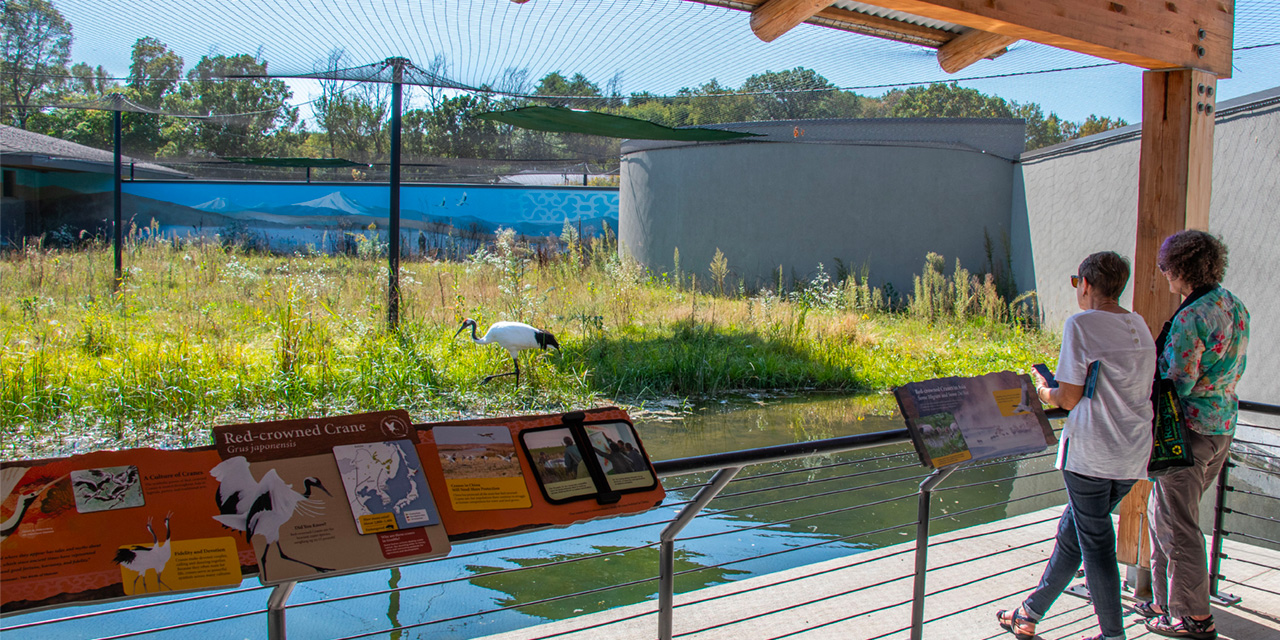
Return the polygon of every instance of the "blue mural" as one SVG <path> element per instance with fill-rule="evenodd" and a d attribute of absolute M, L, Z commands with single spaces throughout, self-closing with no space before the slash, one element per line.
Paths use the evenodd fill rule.
<path fill-rule="evenodd" d="M 258 234 L 273 249 L 286 250 L 308 246 L 323 251 L 334 250 L 345 233 L 384 234 L 389 224 L 389 188 L 385 185 L 317 183 L 305 184 L 196 182 L 125 182 L 125 217 L 141 228 L 156 222 L 164 235 L 221 235 L 229 232 Z M 514 187 L 479 185 L 406 185 L 401 187 L 401 229 L 409 247 L 426 241 L 420 237 L 465 237 L 475 241 L 491 235 L 501 228 L 510 228 L 522 235 L 532 237 L 559 236 L 567 221 L 588 237 L 602 232 L 606 224 L 616 231 L 619 212 L 617 188 Z"/>

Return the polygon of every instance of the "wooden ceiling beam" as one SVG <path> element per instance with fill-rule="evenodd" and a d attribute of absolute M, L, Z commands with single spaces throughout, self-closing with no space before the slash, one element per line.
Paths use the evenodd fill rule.
<path fill-rule="evenodd" d="M 751 11 L 750 26 L 757 37 L 766 42 L 771 42 L 788 31 L 811 18 L 831 4 L 831 0 L 767 0 Z"/>
<path fill-rule="evenodd" d="M 870 0 L 876 6 L 1096 56 L 1148 69 L 1192 68 L 1210 72 L 1221 78 L 1231 77 L 1234 0 Z"/>
<path fill-rule="evenodd" d="M 1004 52 L 1008 46 L 1018 41 L 1016 37 L 974 29 L 956 37 L 938 49 L 937 57 L 940 67 L 948 73 L 955 73 L 978 61 Z"/>

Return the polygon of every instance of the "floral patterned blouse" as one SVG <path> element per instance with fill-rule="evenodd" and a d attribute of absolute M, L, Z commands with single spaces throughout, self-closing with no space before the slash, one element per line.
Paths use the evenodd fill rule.
<path fill-rule="evenodd" d="M 1220 285 L 1184 309 L 1173 318 L 1167 341 L 1158 363 L 1161 376 L 1173 382 L 1180 397 L 1187 426 L 1194 431 L 1206 435 L 1229 435 L 1234 433 L 1238 410 L 1237 383 L 1245 369 L 1250 317 L 1245 305 Z"/>

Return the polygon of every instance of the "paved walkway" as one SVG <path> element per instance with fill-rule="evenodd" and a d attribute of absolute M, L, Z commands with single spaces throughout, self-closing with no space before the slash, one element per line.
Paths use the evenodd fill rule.
<path fill-rule="evenodd" d="M 912 542 L 878 550 L 677 595 L 674 623 L 674 637 L 701 640 L 781 639 L 909 639 L 914 551 Z M 994 611 L 1018 604 L 1036 583 L 1051 550 L 1059 507 L 933 537 L 930 551 L 924 639 L 987 639 L 1012 638 L 995 624 Z M 1218 631 L 1224 640 L 1280 640 L 1280 553 L 1227 540 L 1225 548 L 1229 558 L 1223 561 L 1223 575 L 1244 585 L 1223 582 L 1221 590 L 1244 598 L 1238 607 L 1214 608 Z M 491 640 L 550 638 L 582 640 L 657 638 L 656 602 L 648 602 L 492 636 Z M 1042 640 L 1077 639 L 1097 632 L 1088 601 L 1065 594 L 1038 628 Z M 1128 638 L 1159 638 L 1146 631 L 1139 616 L 1126 614 Z"/>

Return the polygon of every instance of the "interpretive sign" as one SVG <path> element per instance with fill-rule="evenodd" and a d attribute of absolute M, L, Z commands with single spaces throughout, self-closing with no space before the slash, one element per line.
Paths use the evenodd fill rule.
<path fill-rule="evenodd" d="M 951 377 L 913 383 L 895 389 L 895 395 L 922 464 L 936 469 L 968 461 L 989 459 L 1042 451 L 1056 441 L 1040 400 L 1035 397 L 1033 384 L 1028 376 L 1007 371 L 969 378 Z"/>
<path fill-rule="evenodd" d="M 44 460 L 0 462 L 0 612 L 7 613 L 153 594 L 237 586 L 245 575 L 257 574 L 265 585 L 410 563 L 450 552 L 450 540 L 474 539 L 648 510 L 661 503 L 665 494 L 626 413 L 614 407 L 570 413 L 417 425 L 402 411 L 214 427 L 215 445 L 181 450 L 131 449 Z M 528 433 L 562 431 L 560 440 L 529 450 Z M 545 473 L 573 467 L 572 490 L 562 492 L 553 487 L 563 476 Z M 571 466 L 565 463 L 566 434 L 578 453 Z"/>
<path fill-rule="evenodd" d="M 251 540 L 263 585 L 396 565 L 447 554 L 451 546 L 421 468 L 409 416 L 403 410 L 347 416 L 216 427 L 212 431 L 223 461 L 208 472 L 219 482 L 216 500 L 220 512 L 214 519 Z M 395 544 L 378 541 L 381 536 L 393 536 Z M 404 542 L 414 541 L 409 549 Z"/>
<path fill-rule="evenodd" d="M 182 451 L 145 449 L 100 452 L 61 459 L 0 464 L 2 483 L 0 546 L 0 611 L 7 612 L 55 606 L 72 602 L 113 600 L 130 596 L 174 592 L 240 585 L 243 563 L 253 573 L 253 558 L 240 556 L 248 547 L 211 517 L 218 513 L 212 499 L 218 485 L 207 473 L 218 461 L 217 452 L 208 447 Z"/>

